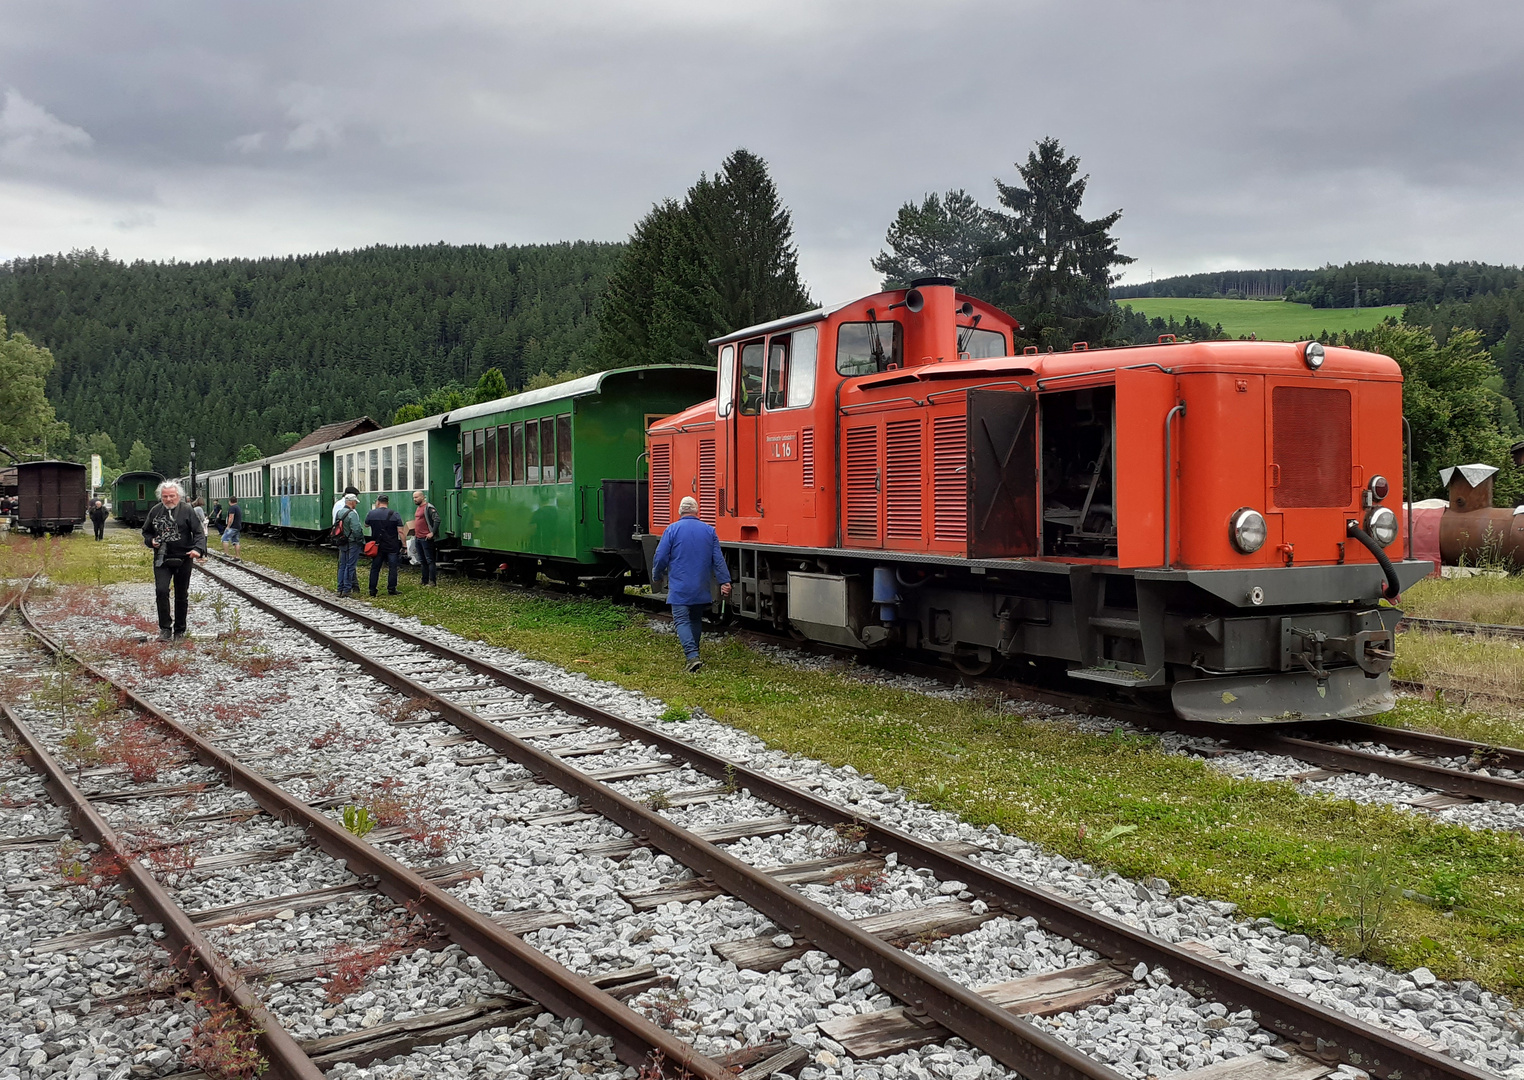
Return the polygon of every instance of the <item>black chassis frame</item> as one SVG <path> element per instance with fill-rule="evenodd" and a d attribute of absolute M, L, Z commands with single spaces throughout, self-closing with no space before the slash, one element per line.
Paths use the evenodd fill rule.
<path fill-rule="evenodd" d="M 1376 563 L 1216 570 L 1121 569 L 1107 563 L 1040 559 L 973 559 L 873 549 L 808 548 L 722 543 L 734 586 L 726 609 L 739 618 L 800 632 L 788 617 L 788 573 L 840 575 L 848 580 L 849 626 L 828 636 L 811 627 L 804 634 L 862 650 L 892 646 L 938 654 L 971 671 L 1014 658 L 1061 664 L 1072 678 L 1136 698 L 1168 699 L 1181 717 L 1241 723 L 1287 722 L 1368 716 L 1393 707 L 1388 659 L 1400 610 L 1379 605 L 1385 575 Z M 895 618 L 886 624 L 872 595 L 872 571 L 880 566 L 897 571 Z M 1398 579 L 1404 589 L 1433 572 L 1428 561 L 1397 560 Z M 640 536 L 648 570 L 659 536 Z"/>

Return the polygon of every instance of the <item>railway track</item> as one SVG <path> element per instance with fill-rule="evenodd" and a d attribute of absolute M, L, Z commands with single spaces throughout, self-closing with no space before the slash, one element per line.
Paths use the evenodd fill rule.
<path fill-rule="evenodd" d="M 9 704 L 3 704 L 4 725 L 82 838 L 106 851 L 124 876 L 132 904 L 144 921 L 164 927 L 173 960 L 209 1007 L 228 1002 L 243 1018 L 236 1030 L 251 1033 L 273 1076 L 317 1080 L 325 1068 L 346 1061 L 362 1063 L 493 1027 L 514 1025 L 547 1009 L 609 1036 L 620 1059 L 636 1067 L 663 1060 L 697 1078 L 735 1077 L 731 1067 L 696 1054 L 690 1046 L 627 1006 L 623 998 L 649 984 L 654 970 L 636 968 L 588 980 L 527 945 L 503 924 L 474 910 L 445 889 L 471 876 L 468 868 L 445 865 L 416 871 L 347 830 L 318 807 L 298 798 L 236 756 L 164 713 L 130 687 L 82 659 L 35 624 L 20 595 L 0 610 L 0 620 L 13 606 L 32 638 L 57 657 L 67 657 L 92 678 L 111 686 L 124 704 L 162 729 L 209 775 L 202 783 L 89 795 L 80 788 L 54 754 L 59 732 L 46 733 L 25 722 Z M 256 921 L 368 891 L 405 919 L 426 921 L 432 942 L 453 941 L 521 992 L 391 1025 L 301 1044 L 279 1024 L 235 965 L 207 937 L 201 926 Z M 245 793 L 271 819 L 303 830 L 309 843 L 349 870 L 345 885 L 198 912 L 183 910 L 108 820 L 101 803 L 205 790 L 210 787 Z M 312 977 L 287 963 L 276 968 L 287 980 Z M 223 813 L 197 820 L 237 820 L 245 815 Z M 171 837 L 161 838 L 156 850 L 182 846 Z M 97 931 L 83 936 L 88 943 L 113 936 Z M 129 924 L 111 928 L 119 934 L 132 931 Z M 237 869 L 239 860 L 220 860 Z"/>
<path fill-rule="evenodd" d="M 669 884 L 659 895 L 688 900 L 728 893 L 767 917 L 786 933 L 718 949 L 739 965 L 778 965 L 814 946 L 853 970 L 865 969 L 899 1004 L 885 1010 L 823 1023 L 820 1027 L 852 1054 L 868 1057 L 958 1036 L 1028 1078 L 1116 1077 L 1116 1072 L 1018 1016 L 1072 1010 L 1115 996 L 1148 971 L 1166 970 L 1176 987 L 1232 1010 L 1250 1010 L 1260 1026 L 1293 1044 L 1288 1076 L 1320 1076 L 1342 1061 L 1391 1080 L 1485 1077 L 1487 1073 L 1238 971 L 1214 951 L 1174 944 L 987 866 L 976 854 L 924 840 L 854 809 L 828 802 L 791 781 L 728 759 L 439 642 L 244 565 L 201 569 L 225 587 L 431 711 L 495 755 L 522 766 L 536 783 L 557 788 L 576 799 L 574 815 L 603 817 L 631 835 L 624 845 L 655 848 L 691 869 L 697 878 Z M 873 930 L 803 896 L 787 883 L 799 867 L 763 872 L 725 851 L 717 837 L 706 839 L 618 789 L 619 771 L 598 769 L 596 756 L 563 757 L 479 712 L 483 695 L 504 694 L 542 710 L 538 717 L 583 724 L 616 735 L 604 748 L 624 752 L 636 747 L 649 762 L 683 766 L 717 783 L 692 795 L 696 800 L 741 791 L 804 823 L 824 826 L 859 839 L 867 856 L 930 873 L 936 882 L 956 883 L 985 910 L 948 906 L 948 913 L 1029 918 L 1044 932 L 1099 954 L 1101 963 L 1066 973 L 1067 983 L 1045 976 L 978 990 L 953 982 Z M 1283 1064 L 1253 1057 L 1256 1076 L 1278 1075 Z M 768 822 L 740 822 L 727 839 Z"/>
<path fill-rule="evenodd" d="M 1405 615 L 1399 623 L 1398 630 L 1419 630 L 1469 635 L 1524 638 L 1524 626 L 1505 624 L 1492 624 L 1467 621 L 1437 619 Z"/>

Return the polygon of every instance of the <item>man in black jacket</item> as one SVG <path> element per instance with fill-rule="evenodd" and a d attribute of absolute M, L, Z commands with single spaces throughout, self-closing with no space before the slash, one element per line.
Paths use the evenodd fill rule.
<path fill-rule="evenodd" d="M 174 480 L 166 480 L 159 486 L 158 494 L 161 501 L 148 512 L 142 529 L 145 545 L 154 550 L 154 573 L 160 642 L 183 636 L 186 632 L 189 583 L 194 559 L 206 557 L 207 537 L 200 518 L 191 507 L 183 503 L 179 486 Z M 169 594 L 172 583 L 174 587 L 174 618 L 171 624 Z"/>
<path fill-rule="evenodd" d="M 108 514 L 107 508 L 101 500 L 95 500 L 89 511 L 89 516 L 94 528 L 94 534 L 97 541 L 103 540 L 103 533 Z"/>

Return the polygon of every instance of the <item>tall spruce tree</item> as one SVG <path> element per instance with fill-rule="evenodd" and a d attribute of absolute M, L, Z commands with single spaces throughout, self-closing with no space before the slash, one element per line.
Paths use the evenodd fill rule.
<path fill-rule="evenodd" d="M 1043 346 L 1061 349 L 1081 340 L 1100 344 L 1111 338 L 1116 315 L 1108 291 L 1115 278 L 1113 268 L 1135 260 L 1118 252 L 1116 240 L 1109 231 L 1121 217 L 1121 210 L 1089 221 L 1079 213 L 1089 177 L 1078 175 L 1079 159 L 1066 153 L 1056 138 L 1042 139 L 1025 163 L 1016 165 L 1023 186 L 995 180 L 1000 202 L 1009 212 L 994 211 L 990 214 L 996 233 L 991 256 L 982 262 L 971 289 L 1016 315 L 1023 325 L 1023 336 Z"/>
<path fill-rule="evenodd" d="M 886 235 L 887 249 L 871 260 L 872 267 L 884 276 L 884 288 L 902 288 L 917 278 L 933 276 L 949 277 L 962 282 L 970 281 L 994 236 L 989 214 L 966 191 L 959 189 L 941 195 L 929 193 L 918 207 L 912 200 L 902 206 Z"/>
<path fill-rule="evenodd" d="M 726 159 L 716 177 L 701 176 L 681 203 L 669 199 L 657 204 L 637 225 L 620 262 L 612 274 L 599 306 L 599 356 L 610 366 L 712 362 L 706 341 L 731 330 L 807 309 L 812 303 L 798 275 L 790 215 L 780 201 L 763 159 L 740 148 Z"/>

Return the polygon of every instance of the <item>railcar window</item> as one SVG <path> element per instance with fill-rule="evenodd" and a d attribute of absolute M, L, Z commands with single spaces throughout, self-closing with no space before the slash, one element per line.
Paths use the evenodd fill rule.
<path fill-rule="evenodd" d="M 304 464 L 303 468 L 304 494 L 313 494 L 312 466 L 310 462 Z"/>
<path fill-rule="evenodd" d="M 717 400 L 717 416 L 722 417 L 729 416 L 732 410 L 734 389 L 734 346 L 726 345 L 721 350 L 718 365 L 716 400 Z"/>
<path fill-rule="evenodd" d="M 503 486 L 514 482 L 514 474 L 510 449 L 512 444 L 512 428 L 508 425 L 503 425 L 498 428 L 498 483 Z"/>
<path fill-rule="evenodd" d="M 555 483 L 555 426 L 553 417 L 545 417 L 540 420 L 540 451 L 541 470 L 540 483 Z"/>
<path fill-rule="evenodd" d="M 379 451 L 375 448 L 371 448 L 369 452 L 369 485 L 367 490 L 372 491 L 379 491 L 379 470 L 378 461 Z"/>
<path fill-rule="evenodd" d="M 382 481 L 381 490 L 388 491 L 393 490 L 393 471 L 392 446 L 381 447 L 382 475 Z"/>
<path fill-rule="evenodd" d="M 572 453 L 571 420 L 570 414 L 561 414 L 556 417 L 557 449 L 557 483 L 568 483 L 572 482 Z"/>
<path fill-rule="evenodd" d="M 742 345 L 740 366 L 739 412 L 745 415 L 755 415 L 759 411 L 762 399 L 763 385 L 764 348 L 761 342 Z"/>
<path fill-rule="evenodd" d="M 539 458 L 539 444 L 538 421 L 534 420 L 525 421 L 526 478 L 526 482 L 530 484 L 536 484 L 540 482 Z"/>
<path fill-rule="evenodd" d="M 839 324 L 837 333 L 836 371 L 843 376 L 857 376 L 885 370 L 891 365 L 903 367 L 903 330 L 898 322 L 881 320 L 875 323 L 861 322 Z"/>
<path fill-rule="evenodd" d="M 336 454 L 334 458 L 334 470 L 335 492 L 342 492 L 345 485 L 344 458 L 344 454 Z"/>
<path fill-rule="evenodd" d="M 513 484 L 525 484 L 525 426 L 523 422 L 516 422 L 512 424 L 511 446 L 512 464 L 511 475 Z"/>
<path fill-rule="evenodd" d="M 474 435 L 469 431 L 463 431 L 461 435 L 461 447 L 460 451 L 461 473 L 459 478 L 460 484 L 468 485 L 472 484 L 472 451 Z"/>
<path fill-rule="evenodd" d="M 398 491 L 411 491 L 408 447 L 406 443 L 398 444 L 396 450 L 398 475 Z"/>
<path fill-rule="evenodd" d="M 425 469 L 424 445 L 423 441 L 413 441 L 413 469 L 416 487 L 423 490 L 427 485 Z"/>
<path fill-rule="evenodd" d="M 485 434 L 485 468 L 484 483 L 494 485 L 498 482 L 497 463 L 498 448 L 497 443 L 497 428 L 487 428 Z"/>

